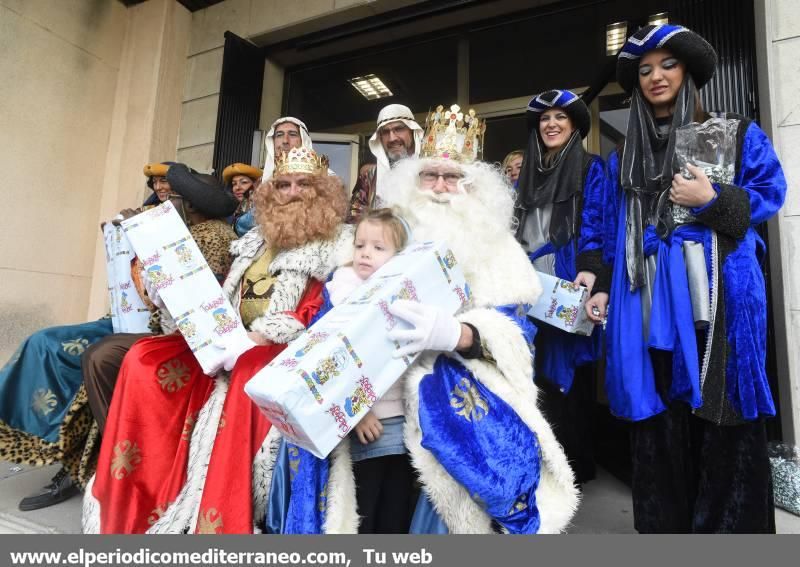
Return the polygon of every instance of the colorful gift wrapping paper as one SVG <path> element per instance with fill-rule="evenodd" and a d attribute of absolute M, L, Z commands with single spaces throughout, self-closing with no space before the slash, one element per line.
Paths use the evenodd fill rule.
<path fill-rule="evenodd" d="M 393 317 L 388 308 L 395 300 L 404 299 L 438 306 L 453 314 L 469 302 L 469 288 L 453 254 L 444 243 L 425 242 L 411 244 L 378 270 L 343 302 L 334 307 L 247 383 L 245 390 L 270 420 L 289 440 L 324 459 L 404 372 L 417 356 L 394 358 L 391 354 L 402 345 L 387 338 L 388 330 L 407 324 Z"/>

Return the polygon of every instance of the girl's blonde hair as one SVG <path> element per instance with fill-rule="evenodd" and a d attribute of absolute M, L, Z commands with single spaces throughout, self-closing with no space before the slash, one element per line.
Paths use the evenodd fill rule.
<path fill-rule="evenodd" d="M 355 230 L 357 232 L 359 226 L 365 222 L 371 222 L 381 224 L 387 230 L 389 235 L 396 250 L 400 251 L 407 245 L 409 237 L 406 223 L 390 208 L 369 209 L 361 218 L 356 225 Z"/>

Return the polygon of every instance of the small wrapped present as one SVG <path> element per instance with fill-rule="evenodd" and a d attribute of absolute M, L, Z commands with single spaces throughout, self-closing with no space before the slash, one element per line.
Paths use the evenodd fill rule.
<path fill-rule="evenodd" d="M 535 319 L 571 333 L 587 336 L 591 335 L 595 327 L 585 311 L 585 303 L 589 297 L 587 288 L 542 272 L 537 272 L 542 284 L 543 292 L 536 304 L 532 307 L 528 314 Z"/>
<path fill-rule="evenodd" d="M 136 256 L 122 228 L 109 222 L 105 224 L 103 231 L 107 262 L 107 268 L 108 288 L 113 329 L 115 333 L 148 333 L 148 324 L 150 317 L 150 312 L 140 296 L 133 282 L 131 271 L 132 264 Z"/>
<path fill-rule="evenodd" d="M 166 202 L 121 223 L 143 266 L 146 275 L 160 296 L 205 373 L 212 374 L 222 367 L 225 350 L 214 345 L 235 339 L 244 341 L 247 333 L 236 310 L 232 307 L 187 228 L 170 202 Z"/>
<path fill-rule="evenodd" d="M 413 243 L 383 266 L 341 303 L 333 308 L 247 383 L 245 391 L 274 425 L 290 440 L 321 458 L 325 458 L 404 372 L 417 356 L 393 358 L 392 353 L 403 345 L 388 338 L 386 333 L 397 326 L 407 328 L 405 322 L 394 318 L 389 311 L 389 305 L 399 298 L 435 305 L 453 314 L 468 302 L 470 292 L 453 253 L 442 243 Z"/>

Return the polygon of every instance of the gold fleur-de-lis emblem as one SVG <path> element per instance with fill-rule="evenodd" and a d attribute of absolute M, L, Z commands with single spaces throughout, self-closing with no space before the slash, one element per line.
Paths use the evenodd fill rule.
<path fill-rule="evenodd" d="M 181 360 L 176 358 L 168 361 L 160 366 L 157 371 L 158 381 L 162 389 L 169 393 L 174 393 L 184 387 L 190 378 L 190 372 L 188 366 Z"/>
<path fill-rule="evenodd" d="M 217 534 L 218 530 L 222 528 L 223 524 L 221 513 L 216 510 L 216 508 L 210 508 L 200 515 L 198 522 L 197 533 L 200 534 Z"/>
<path fill-rule="evenodd" d="M 507 515 L 511 515 L 515 513 L 520 512 L 527 509 L 527 494 L 521 494 L 517 499 L 512 506 Z"/>
<path fill-rule="evenodd" d="M 288 452 L 290 475 L 290 481 L 293 481 L 298 471 L 299 471 L 300 457 L 298 448 L 293 446 L 288 447 Z"/>
<path fill-rule="evenodd" d="M 489 413 L 489 406 L 486 400 L 482 398 L 475 385 L 467 377 L 462 377 L 458 384 L 452 389 L 450 403 L 452 408 L 457 409 L 456 415 L 460 415 L 468 421 L 479 421 Z"/>
<path fill-rule="evenodd" d="M 31 407 L 34 412 L 44 417 L 56 409 L 58 401 L 54 393 L 49 389 L 38 389 L 34 391 L 31 402 Z"/>
<path fill-rule="evenodd" d="M 190 439 L 198 418 L 199 412 L 195 412 L 187 416 L 184 422 L 181 439 L 188 442 Z"/>
<path fill-rule="evenodd" d="M 147 523 L 151 526 L 155 524 L 165 513 L 167 508 L 168 508 L 168 504 L 164 504 L 158 506 L 151 511 L 147 518 Z"/>
<path fill-rule="evenodd" d="M 319 494 L 318 509 L 321 513 L 325 513 L 327 506 L 327 490 L 328 486 L 326 482 Z"/>
<path fill-rule="evenodd" d="M 62 349 L 68 354 L 74 356 L 79 356 L 85 351 L 89 344 L 88 339 L 82 338 L 78 338 L 71 340 L 62 342 Z"/>
<path fill-rule="evenodd" d="M 141 463 L 141 458 L 140 451 L 137 445 L 128 440 L 123 440 L 114 446 L 113 452 L 114 454 L 111 465 L 111 474 L 116 480 L 121 480 L 134 471 L 137 466 Z"/>

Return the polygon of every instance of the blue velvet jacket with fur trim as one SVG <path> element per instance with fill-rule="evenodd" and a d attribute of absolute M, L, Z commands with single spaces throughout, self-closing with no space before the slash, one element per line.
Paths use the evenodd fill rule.
<path fill-rule="evenodd" d="M 644 233 L 645 255 L 657 258 L 648 330 L 642 316 L 643 288 L 631 291 L 627 278 L 625 256 L 626 211 L 624 194 L 619 181 L 619 156 L 612 152 L 607 162 L 607 174 L 604 261 L 614 264 L 609 306 L 606 388 L 613 414 L 629 420 L 642 420 L 662 412 L 670 400 L 683 400 L 700 416 L 715 423 L 728 425 L 776 414 L 766 374 L 766 292 L 761 266 L 766 247 L 754 228 L 774 215 L 784 203 L 786 183 L 780 163 L 766 134 L 753 122 L 735 115 L 724 115 L 725 119 L 738 121 L 736 170 L 731 184 L 711 182 L 717 195 L 708 205 L 691 210 L 698 222 L 677 228 L 665 241 L 658 238 L 652 225 Z M 711 324 L 708 331 L 694 331 L 682 245 L 686 241 L 701 242 L 704 248 L 710 288 Z M 653 348 L 671 351 L 673 363 L 671 383 L 657 386 L 649 351 Z M 705 348 L 697 346 L 697 332 L 705 342 Z"/>

